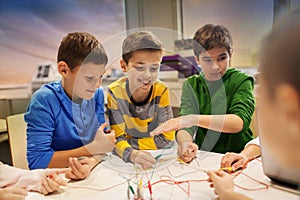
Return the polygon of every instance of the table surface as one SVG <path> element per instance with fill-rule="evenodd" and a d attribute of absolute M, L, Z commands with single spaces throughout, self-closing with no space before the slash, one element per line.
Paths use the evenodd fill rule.
<path fill-rule="evenodd" d="M 99 164 L 85 180 L 70 182 L 58 192 L 45 196 L 34 192 L 30 192 L 26 199 L 28 200 L 43 199 L 61 199 L 66 200 L 70 199 L 75 200 L 84 199 L 88 200 L 97 199 L 128 199 L 127 189 L 128 187 L 128 179 L 130 179 L 130 184 L 136 192 L 138 183 L 142 183 L 144 187 L 142 191 L 144 199 L 150 199 L 150 195 L 147 187 L 147 181 L 150 180 L 153 193 L 152 200 L 167 199 L 197 199 L 206 200 L 218 198 L 207 181 L 207 175 L 199 169 L 204 169 L 215 170 L 219 168 L 220 160 L 223 155 L 215 153 L 199 151 L 195 160 L 187 166 L 179 163 L 170 152 L 167 154 L 163 152 L 161 158 L 171 158 L 162 162 L 158 162 L 155 168 L 143 170 L 129 163 L 125 163 L 120 159 L 113 155 L 107 156 L 105 161 Z M 271 183 L 270 179 L 263 174 L 262 165 L 260 158 L 250 161 L 247 168 L 234 178 L 235 185 L 235 190 L 255 199 L 280 199 L 299 200 L 300 196 L 294 193 L 274 187 Z M 175 181 L 182 181 L 182 184 L 173 184 Z M 132 193 L 130 199 L 134 199 Z M 264 184 L 269 185 L 268 189 Z"/>

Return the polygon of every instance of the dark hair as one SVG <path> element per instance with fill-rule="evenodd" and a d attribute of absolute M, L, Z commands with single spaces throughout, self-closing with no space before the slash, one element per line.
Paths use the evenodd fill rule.
<path fill-rule="evenodd" d="M 202 52 L 213 49 L 214 48 L 220 48 L 225 47 L 227 50 L 230 56 L 231 56 L 233 43 L 231 35 L 227 28 L 224 28 L 226 27 L 220 25 L 206 24 L 197 30 L 194 36 L 192 45 L 193 45 L 194 56 L 199 56 Z"/>
<path fill-rule="evenodd" d="M 145 32 L 141 31 L 139 32 L 131 33 L 131 34 L 127 36 L 123 42 L 122 49 L 122 59 L 128 64 L 129 59 L 132 57 L 134 51 L 145 50 L 154 52 L 158 51 L 162 51 L 162 45 L 158 38 L 151 33 L 149 32 Z"/>
<path fill-rule="evenodd" d="M 83 63 L 87 63 L 91 62 L 95 64 L 102 64 L 106 65 L 108 61 L 107 55 L 101 43 L 92 35 L 86 32 L 73 32 L 75 33 L 70 33 L 66 36 L 62 40 L 58 50 L 57 62 L 63 61 L 67 63 L 68 67 L 72 70 Z"/>
<path fill-rule="evenodd" d="M 279 84 L 284 82 L 293 85 L 300 92 L 300 78 L 299 80 L 300 69 L 300 9 L 297 9 L 289 15 L 279 24 L 275 27 L 272 31 L 265 39 L 261 50 L 260 65 L 260 70 L 263 76 L 266 80 L 267 85 L 271 94 L 273 94 L 274 88 Z"/>

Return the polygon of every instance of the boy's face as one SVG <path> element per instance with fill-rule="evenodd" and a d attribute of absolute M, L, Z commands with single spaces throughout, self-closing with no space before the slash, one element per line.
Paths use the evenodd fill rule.
<path fill-rule="evenodd" d="M 200 57 L 195 56 L 195 61 L 196 59 L 197 64 L 201 65 L 202 71 L 204 73 L 205 77 L 208 81 L 216 81 L 222 78 L 226 71 L 229 66 L 230 56 L 226 48 L 224 47 L 222 48 L 214 48 L 210 50 L 202 52 L 199 56 Z"/>
<path fill-rule="evenodd" d="M 258 116 L 260 130 L 259 135 L 262 138 L 264 138 L 265 143 L 272 152 L 274 157 L 278 158 L 278 161 L 284 165 L 290 167 L 296 167 L 300 168 L 300 162 L 299 157 L 294 154 L 300 152 L 300 132 L 299 123 L 300 119 L 299 115 L 300 111 L 299 106 L 299 95 L 290 85 L 286 85 L 282 84 L 276 87 L 273 96 L 270 95 L 270 90 L 263 75 L 261 75 L 260 80 L 260 84 L 257 89 L 258 93 L 257 105 L 259 117 Z"/>
<path fill-rule="evenodd" d="M 101 79 L 105 71 L 105 66 L 103 63 L 102 65 L 91 63 L 87 63 L 83 64 L 79 67 L 75 68 L 69 77 L 71 81 L 70 80 L 71 86 L 73 83 L 72 95 L 72 99 L 86 99 L 88 100 L 92 98 L 97 88 L 100 87 Z"/>
<path fill-rule="evenodd" d="M 127 65 L 122 59 L 121 62 L 121 66 L 123 70 L 123 72 L 127 72 L 127 74 L 129 82 L 129 86 L 131 93 L 139 94 L 143 94 L 147 95 L 149 93 L 150 89 L 153 84 L 157 79 L 161 61 L 162 61 L 162 52 L 160 51 L 155 51 L 155 52 L 144 50 L 138 50 L 140 51 L 135 51 L 132 56 L 129 60 Z"/>

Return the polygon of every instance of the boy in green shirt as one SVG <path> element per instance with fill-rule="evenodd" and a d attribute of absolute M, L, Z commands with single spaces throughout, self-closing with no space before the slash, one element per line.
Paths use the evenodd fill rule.
<path fill-rule="evenodd" d="M 182 160 L 189 163 L 196 155 L 198 148 L 202 150 L 221 153 L 230 152 L 239 152 L 244 148 L 245 144 L 253 138 L 251 130 L 249 126 L 251 121 L 255 106 L 253 92 L 254 82 L 253 78 L 233 68 L 229 68 L 232 51 L 232 38 L 229 32 L 225 27 L 218 25 L 207 24 L 196 31 L 193 41 L 193 47 L 195 60 L 202 68 L 201 74 L 190 77 L 183 83 L 180 110 L 180 117 L 172 119 L 152 132 L 151 135 L 155 135 L 161 132 L 166 132 L 172 130 L 178 130 L 176 137 L 179 147 L 179 154 Z"/>

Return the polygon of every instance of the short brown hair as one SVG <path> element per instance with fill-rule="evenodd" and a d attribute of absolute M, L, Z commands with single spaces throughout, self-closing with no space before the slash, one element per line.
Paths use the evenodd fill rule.
<path fill-rule="evenodd" d="M 128 35 L 123 42 L 122 49 L 122 59 L 128 64 L 129 59 L 132 57 L 133 53 L 133 52 L 141 50 L 154 51 L 162 51 L 162 45 L 161 43 L 156 36 L 155 37 L 152 33 L 144 31 L 138 31 L 140 32 L 135 32 Z"/>
<path fill-rule="evenodd" d="M 199 56 L 202 52 L 213 49 L 214 48 L 220 48 L 225 47 L 227 50 L 230 56 L 231 56 L 233 43 L 231 35 L 227 28 L 224 28 L 226 27 L 220 25 L 206 24 L 197 30 L 194 36 L 192 45 L 193 45 L 194 56 Z"/>
<path fill-rule="evenodd" d="M 108 61 L 107 55 L 101 43 L 92 35 L 86 32 L 74 32 L 70 33 L 64 37 L 58 49 L 57 62 L 63 61 L 67 63 L 70 69 L 72 70 L 81 64 L 91 62 L 95 64 L 102 64 L 106 65 Z"/>

